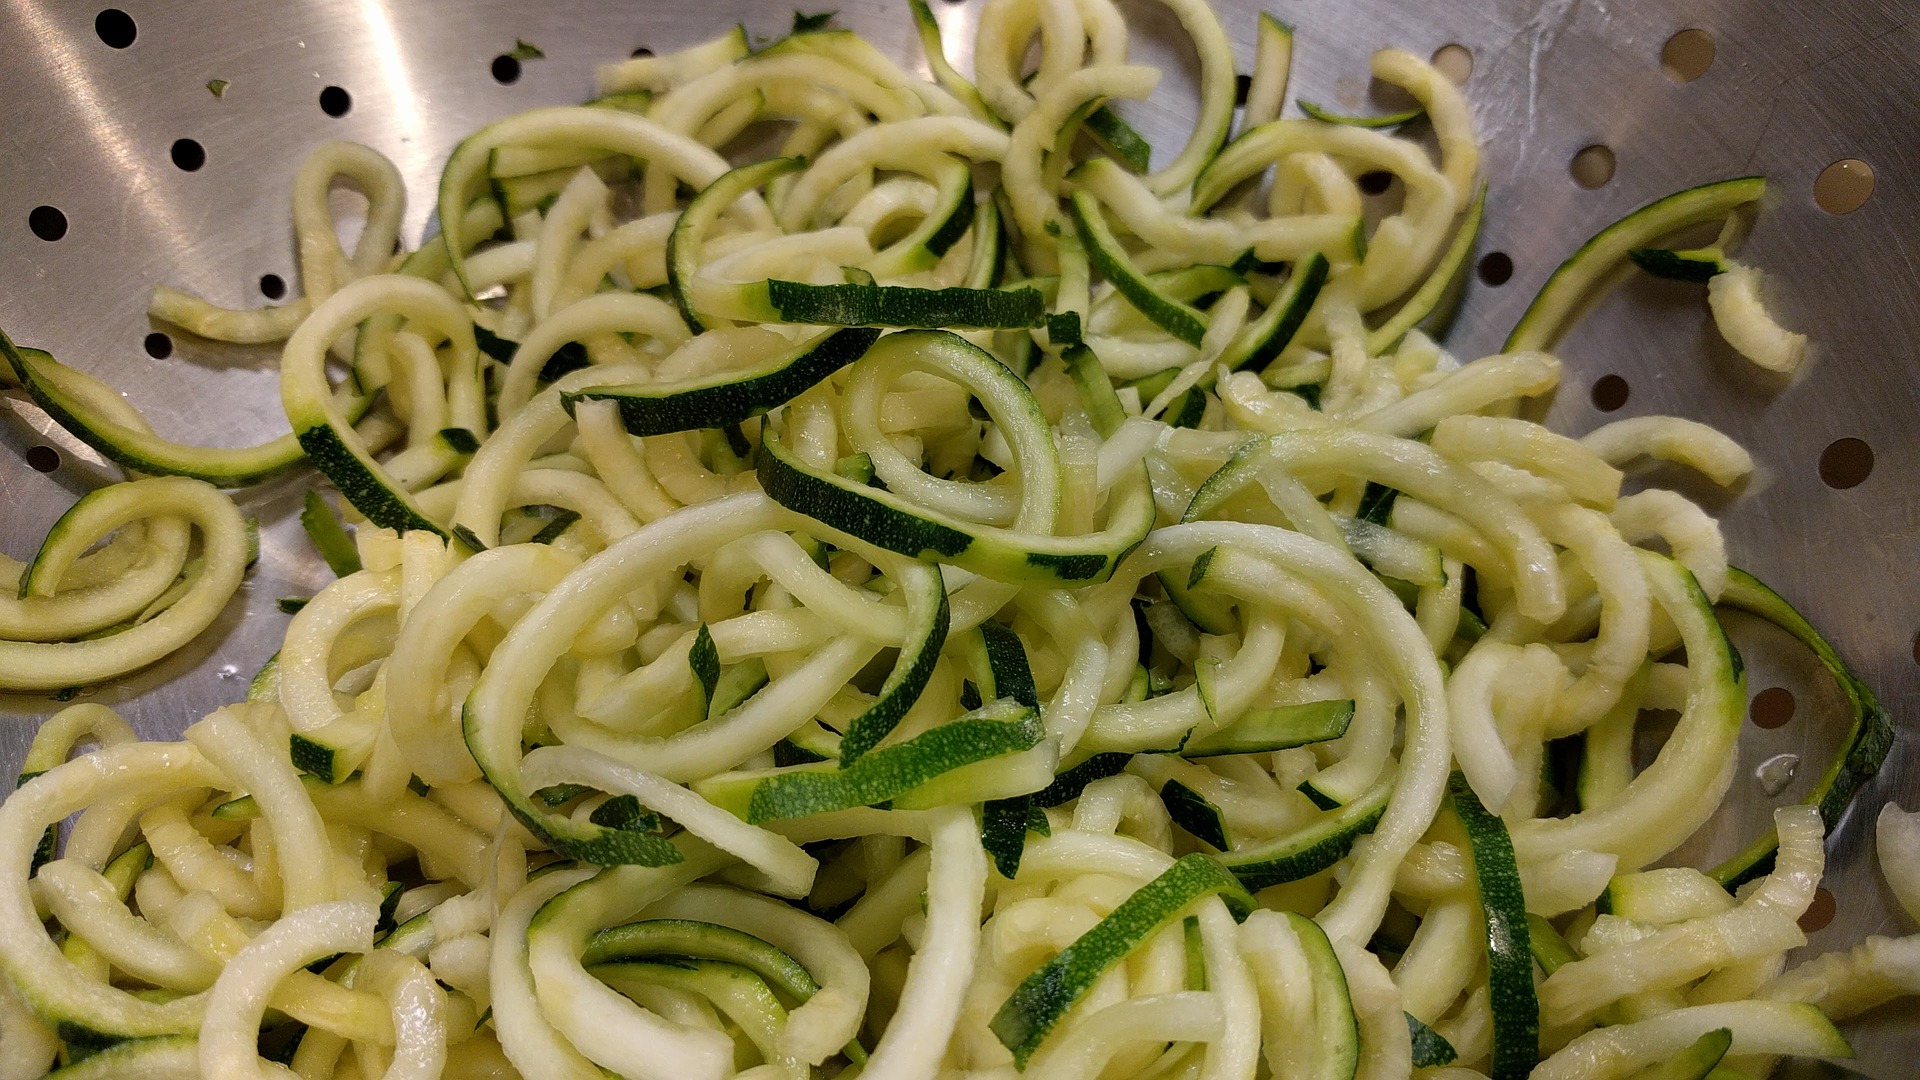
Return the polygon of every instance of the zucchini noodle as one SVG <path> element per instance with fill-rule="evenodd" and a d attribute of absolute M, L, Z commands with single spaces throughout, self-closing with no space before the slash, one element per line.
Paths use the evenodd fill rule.
<path fill-rule="evenodd" d="M 138 671 L 195 640 L 212 626 L 240 587 L 254 556 L 254 531 L 232 500 L 205 482 L 184 477 L 148 477 L 105 486 L 82 498 L 56 522 L 31 561 L 17 569 L 19 589 L 5 610 L 13 625 L 0 632 L 0 691 L 73 690 Z M 128 536 L 131 564 L 112 571 L 100 565 L 121 556 L 113 544 L 88 554 L 89 547 L 117 532 Z M 200 536 L 199 552 L 190 556 L 188 525 Z"/>
<path fill-rule="evenodd" d="M 1703 1076 L 1719 1062 L 1851 1052 L 1832 1022 L 1920 988 L 1920 938 L 1881 938 L 1788 968 L 1834 827 L 1892 738 L 1888 713 L 1791 606 L 1734 565 L 1717 521 L 1688 498 L 1627 477 L 1641 458 L 1683 464 L 1736 491 L 1757 467 L 1732 439 L 1682 417 L 1633 417 L 1573 439 L 1522 418 L 1564 375 L 1550 347 L 1619 261 L 1702 283 L 1728 340 L 1764 366 L 1790 372 L 1806 345 L 1762 310 L 1752 271 L 1719 253 L 1647 247 L 1758 199 L 1757 177 L 1695 187 L 1630 214 L 1572 254 L 1497 355 L 1459 361 L 1439 344 L 1489 201 L 1469 102 L 1429 63 L 1389 48 L 1368 69 L 1419 105 L 1395 116 L 1286 115 L 1295 30 L 1263 14 L 1237 131 L 1233 41 L 1204 0 L 1163 0 L 1198 60 L 1192 132 L 1158 164 L 1115 102 L 1153 94 L 1163 72 L 1129 61 L 1128 24 L 1111 0 L 990 0 L 979 11 L 972 80 L 947 63 L 932 11 L 909 0 L 933 82 L 817 15 L 761 48 L 740 28 L 682 52 L 607 65 L 596 100 L 502 118 L 455 147 L 435 193 L 445 234 L 393 255 L 407 196 L 392 164 L 353 143 L 317 146 L 292 191 L 300 298 L 235 312 L 161 285 L 152 316 L 211 339 L 279 343 L 287 436 L 249 449 L 208 449 L 164 440 L 104 382 L 0 336 L 8 383 L 129 472 L 64 515 L 29 562 L 0 561 L 0 691 L 62 691 L 123 677 L 208 634 L 255 557 L 233 490 L 311 463 L 343 507 L 312 491 L 302 521 L 337 578 L 296 608 L 279 651 L 246 693 L 169 741 L 142 741 L 108 708 L 77 704 L 46 720 L 0 813 L 0 1077 L 162 1076 L 748 1080 L 1227 1080 Z M 1842 685 L 1854 727 L 1816 793 L 1721 867 L 1656 867 L 1714 815 L 1732 778 L 1746 684 L 1715 605 L 1757 614 L 1807 645 Z M 1920 825 L 1892 808 L 1879 825 L 1888 881 L 1920 915 Z M 325 193 L 339 179 L 367 194 L 369 221 L 351 253 L 336 240 Z M 1651 761 L 1635 766 L 1650 711 L 1679 714 Z M 736 167 L 738 138 L 766 129 L 774 155 Z M 1378 171 L 1405 194 L 1369 203 L 1359 178 Z"/>

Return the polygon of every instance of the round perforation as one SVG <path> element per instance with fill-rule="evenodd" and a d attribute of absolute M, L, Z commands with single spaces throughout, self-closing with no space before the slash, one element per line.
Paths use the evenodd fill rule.
<path fill-rule="evenodd" d="M 128 49 L 137 39 L 137 26 L 133 18 L 124 10 L 109 8 L 101 11 L 95 16 L 94 27 L 98 38 L 111 49 Z"/>
<path fill-rule="evenodd" d="M 24 455 L 28 465 L 36 471 L 42 473 L 52 473 L 61 465 L 61 456 L 56 448 L 46 445 L 36 445 L 28 449 Z"/>
<path fill-rule="evenodd" d="M 35 236 L 44 241 L 53 242 L 62 239 L 68 231 L 68 221 L 64 213 L 57 208 L 50 205 L 40 205 L 31 210 L 28 216 L 29 227 Z"/>
<path fill-rule="evenodd" d="M 1831 924 L 1837 913 L 1837 900 L 1825 886 L 1816 888 L 1814 896 L 1806 912 L 1801 915 L 1798 921 L 1799 926 L 1803 932 L 1814 933 Z"/>
<path fill-rule="evenodd" d="M 1817 205 L 1830 214 L 1843 215 L 1857 210 L 1869 200 L 1875 187 L 1876 177 L 1871 164 L 1856 158 L 1836 160 L 1821 171 L 1814 184 L 1814 198 Z"/>
<path fill-rule="evenodd" d="M 262 295 L 271 300 L 280 300 L 286 295 L 287 289 L 284 279 L 278 274 L 269 273 L 264 275 L 259 279 L 258 286 Z"/>
<path fill-rule="evenodd" d="M 1496 287 L 1504 284 L 1511 279 L 1514 271 L 1514 264 L 1510 255 L 1500 251 L 1486 253 L 1477 263 L 1476 272 L 1482 283 Z"/>
<path fill-rule="evenodd" d="M 156 331 L 146 335 L 143 341 L 143 348 L 149 356 L 155 359 L 164 359 L 170 356 L 173 350 L 173 342 L 170 336 L 165 333 Z"/>
<path fill-rule="evenodd" d="M 1821 454 L 1818 465 L 1819 476 L 1827 486 L 1836 489 L 1848 489 L 1859 485 L 1869 477 L 1874 467 L 1874 455 L 1870 446 L 1863 440 L 1851 436 L 1831 442 Z"/>
<path fill-rule="evenodd" d="M 1440 72 L 1457 85 L 1464 85 L 1471 76 L 1474 69 L 1474 58 L 1472 53 L 1466 46 L 1456 43 L 1450 43 L 1440 47 L 1432 56 L 1432 63 Z"/>
<path fill-rule="evenodd" d="M 1757 727 L 1770 730 L 1782 727 L 1791 721 L 1796 709 L 1796 699 L 1790 690 L 1778 686 L 1766 688 L 1754 696 L 1749 706 L 1749 718 Z"/>
<path fill-rule="evenodd" d="M 1580 187 L 1591 190 L 1605 186 L 1614 176 L 1617 164 L 1615 154 L 1611 148 L 1602 144 L 1591 144 L 1578 151 L 1570 161 L 1569 170 L 1571 176 Z"/>
<path fill-rule="evenodd" d="M 503 85 L 509 85 L 518 81 L 522 73 L 522 67 L 520 61 L 512 55 L 502 54 L 493 58 L 490 65 L 490 72 L 494 80 Z"/>
<path fill-rule="evenodd" d="M 1661 52 L 1661 68 L 1668 78 L 1680 83 L 1692 82 L 1705 74 L 1713 63 L 1716 51 L 1714 39 L 1706 30 L 1690 28 L 1676 33 L 1664 45 Z"/>
<path fill-rule="evenodd" d="M 170 149 L 170 157 L 175 166 L 183 171 L 190 172 L 198 171 L 206 162 L 206 152 L 199 142 L 190 138 L 182 138 L 174 142 Z"/>
<path fill-rule="evenodd" d="M 1628 380 L 1618 374 L 1608 374 L 1602 376 L 1594 382 L 1590 392 L 1591 401 L 1595 409 L 1602 412 L 1613 412 L 1623 407 L 1629 399 L 1631 388 Z"/>
<path fill-rule="evenodd" d="M 319 95 L 319 103 L 322 110 L 328 116 L 337 118 L 345 116 L 352 108 L 352 98 L 348 91 L 338 86 L 326 86 Z"/>

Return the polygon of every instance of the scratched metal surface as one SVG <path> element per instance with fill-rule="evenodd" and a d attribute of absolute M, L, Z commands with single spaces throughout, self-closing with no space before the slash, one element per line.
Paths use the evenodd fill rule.
<path fill-rule="evenodd" d="M 1367 104 L 1366 54 L 1389 44 L 1427 55 L 1448 42 L 1466 46 L 1475 61 L 1466 88 L 1485 142 L 1490 207 L 1482 249 L 1512 256 L 1511 281 L 1470 286 L 1448 344 L 1465 357 L 1492 351 L 1553 265 L 1594 229 L 1636 205 L 1687 184 L 1758 171 L 1774 181 L 1746 254 L 1778 279 L 1782 322 L 1807 331 L 1821 349 L 1813 369 L 1789 387 L 1757 385 L 1715 339 L 1696 290 L 1637 282 L 1610 295 L 1561 347 L 1569 371 L 1550 418 L 1574 434 L 1603 422 L 1587 391 L 1604 374 L 1626 378 L 1631 396 L 1617 416 L 1672 412 L 1715 423 L 1753 449 L 1766 475 L 1739 499 L 1718 501 L 1734 557 L 1797 603 L 1883 696 L 1906 736 L 1920 701 L 1920 498 L 1920 355 L 1916 164 L 1920 164 L 1920 1 L 1747 0 L 1412 3 L 1407 0 L 1273 0 L 1273 11 L 1299 29 L 1293 93 L 1356 108 Z M 291 276 L 288 188 L 303 153 L 322 138 L 362 140 L 394 158 L 410 185 L 409 240 L 425 232 L 438 167 L 460 134 L 524 106 L 581 100 L 597 65 L 645 45 L 661 52 L 692 43 L 737 20 L 768 36 L 784 30 L 788 5 L 739 0 L 687 4 L 488 0 L 116 0 L 138 27 L 131 47 L 109 48 L 95 31 L 96 6 L 65 0 L 0 0 L 0 149 L 0 326 L 114 382 L 167 434 L 238 446 L 282 431 L 271 351 L 217 346 L 177 334 L 167 360 L 145 355 L 144 293 L 156 281 L 185 286 L 224 304 L 261 304 L 261 275 Z M 328 579 L 290 515 L 306 481 L 296 478 L 240 496 L 262 523 L 263 560 L 214 633 L 156 668 L 91 692 L 152 736 L 167 736 L 241 692 L 285 628 L 274 598 L 309 594 Z M 1773 799 L 1750 776 L 1752 766 L 1782 752 L 1820 762 L 1838 736 L 1840 696 L 1808 659 L 1753 627 L 1738 627 L 1755 690 L 1780 685 L 1797 695 L 1795 719 L 1775 731 L 1748 726 L 1733 798 L 1695 850 L 1718 856 L 1761 827 L 1772 804 L 1804 793 L 1812 766 Z M 71 499 L 110 474 L 33 408 L 9 397 L 0 417 L 0 549 L 23 558 Z M 1906 741 L 1836 835 L 1830 880 L 1840 915 L 1812 944 L 1839 947 L 1868 934 L 1910 931 L 1871 865 L 1871 818 L 1890 797 L 1913 803 L 1920 774 Z M 1164 10 L 1129 2 L 1138 57 L 1173 68 L 1155 100 L 1123 109 L 1163 148 L 1184 137 L 1193 91 Z M 1890 1008 L 1854 1024 L 1863 1072 L 1883 1080 L 1913 1075 L 1920 1029 Z M 1819 169 L 1844 156 L 1866 159 L 1879 173 L 1872 199 L 1843 218 L 1818 210 L 1810 192 Z M 918 58 L 902 3 L 837 0 L 842 20 L 896 56 Z M 1824 486 L 1815 468 L 1823 447 L 1844 436 L 1865 439 L 1876 457 L 1869 479 L 1845 491 Z M 1689 26 L 1710 32 L 1718 52 L 1705 76 L 1683 85 L 1661 74 L 1661 45 Z M 57 707 L 45 697 L 0 696 L 0 767 L 19 762 L 33 722 Z M 1574 184 L 1567 163 L 1583 145 L 1612 148 L 1618 173 L 1595 191 Z M 963 62 L 979 0 L 934 0 L 956 60 Z M 489 63 L 522 38 L 545 51 L 509 86 L 495 80 Z M 1254 3 L 1220 2 L 1244 71 L 1252 56 Z M 53 243 L 35 238 L 28 214 L 42 204 L 60 208 L 70 227 Z M 202 143 L 207 163 L 193 172 L 175 167 L 168 149 L 182 137 Z M 60 451 L 60 466 L 44 476 L 25 464 L 26 450 L 44 444 Z M 332 118 L 317 103 L 328 85 L 349 91 L 351 111 Z"/>

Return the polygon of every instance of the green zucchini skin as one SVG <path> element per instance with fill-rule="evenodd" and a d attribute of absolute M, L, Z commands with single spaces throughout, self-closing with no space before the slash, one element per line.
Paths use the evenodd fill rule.
<path fill-rule="evenodd" d="M 1143 315 L 1177 339 L 1195 347 L 1200 345 L 1206 330 L 1205 316 L 1193 307 L 1166 294 L 1135 266 L 1109 228 L 1096 200 L 1087 192 L 1075 191 L 1069 201 L 1070 216 L 1076 233 L 1093 267 Z"/>
<path fill-rule="evenodd" d="M 1732 1045 L 1732 1031 L 1728 1028 L 1719 1028 L 1705 1034 L 1681 1053 L 1640 1075 L 1639 1080 L 1707 1080 L 1713 1073 Z"/>
<path fill-rule="evenodd" d="M 936 172 L 936 204 L 932 212 L 908 235 L 892 243 L 863 265 L 863 269 L 876 278 L 892 278 L 932 268 L 972 227 L 978 207 L 976 201 L 971 166 L 953 155 L 944 155 L 936 169 L 929 170 L 929 180 Z"/>
<path fill-rule="evenodd" d="M 774 410 L 864 355 L 881 333 L 875 328 L 847 328 L 808 339 L 786 355 L 744 372 L 729 372 L 726 377 L 691 380 L 687 382 L 585 388 L 563 395 L 562 402 L 570 415 L 580 401 L 613 400 L 626 429 L 634 435 L 650 436 L 737 424 Z"/>
<path fill-rule="evenodd" d="M 792 453 L 776 430 L 764 431 L 755 469 L 763 491 L 777 503 L 841 532 L 911 558 L 951 563 L 1000 581 L 1091 585 L 1108 579 L 1117 565 L 1150 532 L 1156 513 L 1143 469 L 1115 489 L 1105 528 L 1096 533 L 1067 537 L 981 525 L 917 505 L 889 491 L 869 486 L 835 470 L 816 468 Z M 911 351 L 1008 388 L 1019 413 L 1000 422 L 1043 425 L 1046 421 L 1023 381 L 992 356 L 948 331 L 913 331 L 888 336 L 864 362 L 873 364 Z"/>
<path fill-rule="evenodd" d="M 1034 805 L 1030 795 L 1007 799 L 989 800 L 981 804 L 982 844 L 998 874 L 1009 881 L 1017 876 L 1024 852 L 1027 834 L 1034 831 L 1044 836 L 1051 835 L 1051 827 L 1043 811 Z"/>
<path fill-rule="evenodd" d="M 1244 919 L 1254 906 L 1253 899 L 1217 861 L 1201 853 L 1182 857 L 1158 877 L 1140 887 L 1105 918 L 1027 978 L 1008 997 L 990 1022 L 990 1029 L 1013 1054 L 1017 1068 L 1022 1068 L 1065 1014 L 1105 971 L 1117 964 L 1159 930 L 1168 925 L 1194 901 L 1210 895 L 1220 896 L 1237 919 Z"/>
<path fill-rule="evenodd" d="M 1105 370 L 1092 350 L 1083 344 L 1076 343 L 1063 350 L 1061 359 L 1097 432 L 1103 437 L 1109 437 L 1126 420 L 1126 413 Z"/>
<path fill-rule="evenodd" d="M 977 328 L 988 329 L 1022 329 L 1041 325 L 1045 316 L 1045 300 L 1037 289 L 992 290 L 955 287 L 932 289 L 915 287 L 850 284 L 816 285 L 773 279 L 764 283 L 766 303 L 778 321 L 835 326 L 878 326 L 913 329 Z"/>
<path fill-rule="evenodd" d="M 1630 260 L 1641 269 L 1658 278 L 1703 284 L 1729 267 L 1727 261 L 1717 249 L 1678 250 L 1655 248 L 1634 248 L 1627 253 Z"/>
<path fill-rule="evenodd" d="M 1036 806 L 1044 808 L 1061 805 L 1078 797 L 1088 784 L 1093 781 L 1120 774 L 1134 754 L 1121 751 L 1107 751 L 1094 754 L 1059 772 L 1052 784 L 1031 796 Z"/>
<path fill-rule="evenodd" d="M 1530 930 L 1514 849 L 1504 821 L 1484 808 L 1461 772 L 1450 776 L 1448 788 L 1452 804 L 1467 833 L 1484 918 L 1493 1020 L 1493 1044 L 1490 1080 L 1524 1080 L 1540 1059 L 1539 1035 L 1540 1009 L 1534 983 Z"/>
<path fill-rule="evenodd" d="M 799 158 L 775 158 L 742 166 L 721 176 L 695 196 L 681 213 L 669 235 L 667 250 L 668 285 L 690 332 L 697 335 L 709 328 L 707 317 L 696 309 L 693 287 L 699 250 L 706 231 L 733 202 L 775 178 L 799 171 L 806 164 Z"/>
<path fill-rule="evenodd" d="M 1222 860 L 1247 889 L 1255 891 L 1274 885 L 1304 879 L 1329 868 L 1347 855 L 1358 837 L 1372 832 L 1385 810 L 1392 789 L 1390 782 L 1382 782 L 1342 807 L 1328 808 L 1330 813 L 1302 829 L 1267 843 L 1242 847 L 1223 856 Z"/>
<path fill-rule="evenodd" d="M 1330 939 L 1315 919 L 1293 912 L 1285 912 L 1306 957 L 1312 981 L 1316 1039 L 1318 1043 L 1313 1080 L 1353 1080 L 1358 1071 L 1361 1050 L 1359 1026 L 1344 969 Z"/>
<path fill-rule="evenodd" d="M 1033 749 L 1044 737 L 1037 710 L 1005 698 L 901 742 L 871 750 L 846 767 L 826 762 L 722 774 L 695 782 L 694 791 L 753 825 L 898 800 L 941 775 L 961 767 Z"/>
<path fill-rule="evenodd" d="M 32 400 L 64 429 L 121 467 L 150 475 L 180 475 L 229 489 L 250 486 L 273 478 L 299 465 L 305 456 L 291 434 L 251 448 L 222 449 L 183 445 L 122 424 L 89 405 L 82 397 L 62 387 L 62 381 L 97 382 L 92 377 L 63 365 L 45 351 L 18 346 L 0 332 L 0 355 Z M 357 420 L 372 403 L 364 397 L 350 401 L 349 417 Z"/>
<path fill-rule="evenodd" d="M 1117 565 L 1144 536 L 1151 522 L 1136 510 L 1119 527 L 1107 530 L 1121 535 L 1080 538 L 1035 537 L 1023 542 L 1022 534 L 978 528 L 917 507 L 888 492 L 864 486 L 835 473 L 814 469 L 798 459 L 775 435 L 764 436 L 756 467 L 761 486 L 770 498 L 795 511 L 872 544 L 909 557 L 950 563 L 1003 581 L 1094 584 L 1108 579 Z"/>
<path fill-rule="evenodd" d="M 1751 614 L 1787 632 L 1814 653 L 1835 680 L 1847 700 L 1852 718 L 1841 748 L 1804 801 L 1818 806 L 1829 833 L 1837 828 L 1856 795 L 1881 769 L 1897 736 L 1891 714 L 1817 629 L 1775 591 L 1746 571 L 1732 567 L 1718 605 Z M 1778 839 L 1771 830 L 1709 873 L 1729 891 L 1772 871 Z"/>
<path fill-rule="evenodd" d="M 1417 1068 L 1437 1067 L 1450 1064 L 1457 1059 L 1457 1051 L 1444 1037 L 1409 1013 L 1406 1017 L 1410 1031 L 1413 1055 L 1412 1063 Z"/>
<path fill-rule="evenodd" d="M 361 569 L 361 559 L 352 539 L 339 519 L 317 489 L 310 489 L 306 494 L 300 520 L 305 532 L 336 577 L 344 577 Z"/>
<path fill-rule="evenodd" d="M 1530 948 L 1534 959 L 1544 974 L 1550 975 L 1564 965 L 1573 962 L 1579 958 L 1570 945 L 1544 917 L 1528 914 Z"/>
<path fill-rule="evenodd" d="M 167 1035 L 108 1042 L 102 1047 L 96 1035 L 77 1025 L 63 1022 L 57 1026 L 62 1039 L 69 1047 L 69 1064 L 46 1075 L 45 1080 L 111 1080 L 133 1076 L 175 1076 L 198 1075 L 199 1059 L 198 1039 L 191 1035 Z M 89 1053 L 74 1052 L 80 1047 L 95 1048 Z"/>
<path fill-rule="evenodd" d="M 418 529 L 451 538 L 449 531 L 424 515 L 404 493 L 384 481 L 369 457 L 357 452 L 323 419 L 309 421 L 304 417 L 297 422 L 296 437 L 306 456 L 314 465 L 370 523 L 402 533 Z"/>
<path fill-rule="evenodd" d="M 1457 308 L 1458 284 L 1477 242 L 1485 216 L 1488 185 L 1483 181 L 1447 248 L 1428 278 L 1391 318 L 1368 333 L 1367 344 L 1370 353 L 1381 354 L 1397 349 L 1408 333 L 1417 326 L 1428 325 L 1437 336 L 1453 313 L 1440 310 L 1449 297 L 1454 297 Z"/>
<path fill-rule="evenodd" d="M 1140 133 L 1109 107 L 1103 106 L 1086 115 L 1085 130 L 1132 172 L 1144 174 L 1150 170 L 1151 145 Z"/>
<path fill-rule="evenodd" d="M 312 775 L 329 784 L 344 781 L 351 768 L 349 762 L 358 756 L 353 752 L 354 748 L 336 746 L 325 740 L 294 732 L 289 738 L 289 758 L 296 769 Z"/>
<path fill-rule="evenodd" d="M 1032 793 L 984 802 L 981 807 L 982 842 L 999 874 L 1010 880 L 1017 876 L 1028 832 L 1051 835 L 1051 824 Z M 1026 649 L 1016 633 L 997 621 L 987 620 L 979 628 L 986 686 L 975 689 L 996 698 L 1008 698 L 1025 707 L 1041 708 Z"/>
<path fill-rule="evenodd" d="M 1747 176 L 1705 184 L 1679 191 L 1633 211 L 1595 234 L 1554 271 L 1516 324 L 1500 351 L 1505 352 L 1550 348 L 1574 320 L 1582 304 L 1589 300 L 1595 286 L 1635 249 L 1644 248 L 1681 229 L 1720 218 L 1763 196 L 1767 183 L 1764 177 Z"/>
<path fill-rule="evenodd" d="M 1424 115 L 1425 109 L 1420 107 L 1379 115 L 1358 115 L 1340 114 L 1305 99 L 1298 99 L 1296 103 L 1304 114 L 1312 119 L 1326 123 L 1377 130 L 1395 128 L 1410 122 Z"/>
<path fill-rule="evenodd" d="M 1295 266 L 1280 292 L 1257 320 L 1222 354 L 1221 362 L 1234 372 L 1255 370 L 1271 363 L 1292 341 L 1307 318 L 1329 276 L 1330 264 L 1325 255 L 1315 252 Z"/>
<path fill-rule="evenodd" d="M 722 961 L 747 968 L 774 987 L 803 1002 L 821 988 L 811 973 L 788 953 L 754 935 L 719 924 L 688 919 L 649 919 L 602 929 L 590 938 L 581 961 L 585 965 L 663 958 L 685 958 Z"/>
<path fill-rule="evenodd" d="M 909 596 L 909 608 L 913 621 L 909 638 L 873 705 L 849 723 L 841 741 L 839 760 L 843 768 L 850 767 L 869 751 L 875 748 L 893 729 L 918 700 L 929 681 L 947 639 L 951 621 L 951 611 L 943 580 L 937 568 L 923 565 L 913 579 L 902 583 Z"/>
<path fill-rule="evenodd" d="M 1221 730 L 1190 740 L 1180 749 L 1181 756 L 1190 758 L 1268 752 L 1337 739 L 1345 734 L 1353 716 L 1354 704 L 1351 699 L 1310 702 L 1271 709 L 1255 709 Z"/>
<path fill-rule="evenodd" d="M 533 793 L 524 792 L 524 787 L 502 770 L 501 763 L 485 750 L 485 742 L 475 734 L 481 725 L 470 703 L 462 711 L 465 738 L 486 780 L 501 796 L 516 819 L 565 858 L 606 867 L 624 865 L 663 866 L 683 861 L 682 853 L 667 838 L 649 831 L 608 826 L 595 822 L 578 822 L 552 811 Z"/>
<path fill-rule="evenodd" d="M 1217 851 L 1226 851 L 1231 847 L 1223 815 L 1219 808 L 1203 795 L 1176 779 L 1169 779 L 1161 788 L 1159 796 L 1172 822 L 1193 837 Z"/>

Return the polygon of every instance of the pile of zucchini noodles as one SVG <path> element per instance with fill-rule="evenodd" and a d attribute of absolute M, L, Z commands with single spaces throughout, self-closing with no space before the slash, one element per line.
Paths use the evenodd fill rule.
<path fill-rule="evenodd" d="M 1203 0 L 1165 0 L 1197 49 L 1200 104 L 1189 142 L 1160 163 L 1108 103 L 1151 93 L 1161 73 L 1127 62 L 1127 27 L 1109 0 L 989 0 L 980 8 L 973 83 L 946 64 L 931 13 L 913 0 L 933 82 L 814 16 L 769 46 L 744 34 L 603 69 L 601 99 L 501 120 L 456 148 L 438 190 L 442 236 L 393 256 L 405 196 L 395 168 L 368 148 L 329 142 L 307 159 L 293 198 L 304 299 L 262 311 L 229 311 L 163 286 L 152 313 L 209 339 L 280 342 L 289 436 L 239 451 L 170 442 L 98 379 L 0 338 L 13 385 L 137 478 L 81 499 L 0 604 L 0 689 L 47 690 L 95 683 L 152 663 L 209 626 L 253 558 L 233 489 L 310 462 L 340 490 L 352 533 L 316 492 L 305 520 L 339 579 L 292 609 L 284 646 L 247 693 L 167 742 L 141 741 L 105 706 L 74 704 L 42 726 L 0 824 L 0 1077 L 322 1077 L 1211 1078 L 1764 1076 L 1770 1055 L 1848 1053 L 1831 1021 L 1920 988 L 1920 942 L 1884 938 L 1786 970 L 1822 869 L 1824 836 L 1887 751 L 1887 714 L 1803 619 L 1729 561 L 1715 520 L 1673 491 L 1622 492 L 1623 466 L 1660 458 L 1737 486 L 1753 464 L 1730 439 L 1682 418 L 1636 417 L 1572 440 L 1518 415 L 1555 389 L 1562 365 L 1545 350 L 1620 263 L 1708 283 L 1717 322 L 1755 362 L 1787 372 L 1806 349 L 1758 306 L 1754 273 L 1712 248 L 1659 248 L 1678 229 L 1733 220 L 1765 182 L 1735 179 L 1662 199 L 1596 236 L 1556 273 L 1500 354 L 1460 364 L 1420 328 L 1455 292 L 1483 212 L 1477 147 L 1462 94 L 1423 60 L 1389 48 L 1371 72 L 1418 103 L 1401 116 L 1281 119 L 1293 33 L 1266 15 L 1239 108 L 1230 41 Z M 1651 868 L 1712 816 L 1733 777 L 1745 682 L 1714 605 L 1762 616 L 1804 640 L 1841 680 L 1854 728 L 1812 798 L 1720 868 Z M 1908 911 L 1920 916 L 1920 822 L 1890 807 L 1880 822 L 1886 873 Z M 337 240 L 325 196 L 341 180 L 365 192 L 370 210 L 352 253 Z M 1633 759 L 1641 716 L 1678 716 L 1650 763 Z M 755 136 L 778 147 L 736 170 L 717 150 Z M 1391 177 L 1387 200 L 1362 196 L 1366 174 Z"/>

